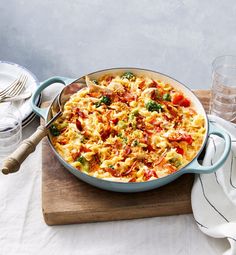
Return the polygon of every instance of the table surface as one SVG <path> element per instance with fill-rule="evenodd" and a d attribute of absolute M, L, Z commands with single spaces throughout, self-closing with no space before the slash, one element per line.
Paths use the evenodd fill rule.
<path fill-rule="evenodd" d="M 85 73 L 105 68 L 123 66 L 133 66 L 154 69 L 172 76 L 194 89 L 206 89 L 211 87 L 211 62 L 217 56 L 227 54 L 236 54 L 236 18 L 235 14 L 236 6 L 233 0 L 217 2 L 201 0 L 164 1 L 158 0 L 125 1 L 121 0 L 73 1 L 53 0 L 49 1 L 31 0 L 1 0 L 0 5 L 0 43 L 0 59 L 18 63 L 28 68 L 35 73 L 40 81 L 54 75 L 77 77 Z M 115 222 L 84 224 L 78 225 L 49 227 L 44 222 L 41 210 L 41 146 L 24 163 L 19 173 L 7 176 L 0 175 L 0 255 L 11 254 L 81 254 L 85 255 L 90 254 L 193 254 L 212 255 L 221 254 L 227 244 L 226 240 L 217 240 L 203 235 L 196 225 L 191 215 L 174 216 Z M 24 130 L 24 137 L 28 137 L 38 125 L 40 121 L 36 120 Z M 54 92 L 50 87 L 44 96 L 44 100 L 50 99 Z"/>

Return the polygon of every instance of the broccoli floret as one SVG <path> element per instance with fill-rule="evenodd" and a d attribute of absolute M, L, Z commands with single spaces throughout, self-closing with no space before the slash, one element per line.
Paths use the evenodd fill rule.
<path fill-rule="evenodd" d="M 55 125 L 51 125 L 50 127 L 50 131 L 53 136 L 59 136 L 60 135 L 60 131 L 58 129 Z"/>
<path fill-rule="evenodd" d="M 134 140 L 132 144 L 132 146 L 138 146 L 139 142 L 136 140 Z"/>
<path fill-rule="evenodd" d="M 125 78 L 131 81 L 133 81 L 137 78 L 136 77 L 133 73 L 129 72 L 125 72 L 121 77 L 123 80 Z"/>
<path fill-rule="evenodd" d="M 101 100 L 100 101 L 95 103 L 96 108 L 100 107 L 102 104 L 102 103 L 106 105 L 110 105 L 112 103 L 110 97 L 108 96 L 102 96 Z"/>
<path fill-rule="evenodd" d="M 110 105 L 111 104 L 111 100 L 109 96 L 103 96 L 101 100 L 101 103 L 103 103 L 107 105 Z"/>
<path fill-rule="evenodd" d="M 100 101 L 95 103 L 96 108 L 100 107 L 101 106 L 101 102 Z"/>
<path fill-rule="evenodd" d="M 118 127 L 122 129 L 128 128 L 127 127 L 127 123 L 125 121 L 121 120 L 118 122 Z"/>
<path fill-rule="evenodd" d="M 139 113 L 138 109 L 136 109 L 131 112 L 132 116 L 137 116 Z"/>
<path fill-rule="evenodd" d="M 123 133 L 120 133 L 116 136 L 122 139 L 123 141 L 123 143 L 127 143 L 127 139 L 128 141 L 127 137 L 125 137 L 121 134 Z"/>
<path fill-rule="evenodd" d="M 174 158 L 171 158 L 173 159 L 169 159 L 169 163 L 170 163 L 176 167 L 177 169 L 180 165 L 181 167 L 181 163 L 178 159 Z"/>
<path fill-rule="evenodd" d="M 79 156 L 76 161 L 81 162 L 79 163 L 83 164 L 87 161 L 86 160 L 83 156 Z"/>
<path fill-rule="evenodd" d="M 76 161 L 80 162 L 82 166 L 81 165 L 81 170 L 85 172 L 88 172 L 89 170 L 89 166 L 90 168 L 89 163 L 85 158 L 85 157 L 82 156 L 82 155 L 78 157 Z"/>
<path fill-rule="evenodd" d="M 146 105 L 147 110 L 153 112 L 154 111 L 161 112 L 162 110 L 162 106 L 159 104 L 153 101 L 149 101 Z"/>
<path fill-rule="evenodd" d="M 163 95 L 163 100 L 167 101 L 171 101 L 171 97 L 169 93 L 167 93 Z"/>
<path fill-rule="evenodd" d="M 95 79 L 94 78 L 93 83 L 96 83 L 94 84 L 99 85 L 98 81 Z"/>

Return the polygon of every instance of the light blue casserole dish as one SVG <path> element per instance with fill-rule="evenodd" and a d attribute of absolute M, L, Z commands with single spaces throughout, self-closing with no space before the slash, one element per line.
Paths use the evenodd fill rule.
<path fill-rule="evenodd" d="M 191 101 L 198 113 L 203 114 L 205 121 L 206 133 L 201 147 L 194 159 L 188 164 L 176 172 L 164 177 L 154 180 L 143 182 L 130 182 L 132 183 L 117 182 L 100 179 L 90 176 L 78 170 L 65 161 L 59 154 L 52 145 L 50 132 L 48 135 L 48 140 L 51 147 L 56 156 L 63 166 L 74 175 L 81 180 L 99 188 L 111 191 L 122 192 L 138 192 L 145 191 L 157 188 L 167 184 L 173 181 L 182 175 L 188 173 L 196 173 L 198 174 L 211 173 L 217 170 L 225 161 L 230 151 L 231 145 L 231 141 L 229 136 L 226 131 L 215 127 L 213 123 L 209 122 L 205 111 L 201 103 L 192 91 L 184 85 L 176 80 L 168 76 L 161 73 L 149 70 L 136 68 L 114 68 L 95 72 L 87 75 L 92 79 L 96 79 L 101 76 L 106 75 L 116 75 L 129 71 L 137 75 L 144 75 L 159 80 L 170 83 L 174 87 L 183 92 Z M 223 138 L 225 143 L 224 151 L 218 161 L 210 166 L 203 166 L 198 163 L 198 158 L 211 134 L 219 136 Z M 38 108 L 36 104 L 36 100 L 43 90 L 47 87 L 57 83 L 61 83 L 65 85 L 71 84 L 75 79 L 73 79 L 62 77 L 53 77 L 41 83 L 40 87 L 35 91 L 31 102 L 34 112 L 41 117 L 47 122 L 51 119 L 52 115 L 51 109 L 53 104 L 55 104 L 57 97 L 56 97 L 47 109 Z M 84 79 L 84 76 L 76 80 Z"/>

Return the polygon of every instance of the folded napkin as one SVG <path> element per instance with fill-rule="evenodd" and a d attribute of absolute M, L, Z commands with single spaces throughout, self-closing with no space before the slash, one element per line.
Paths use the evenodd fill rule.
<path fill-rule="evenodd" d="M 210 115 L 209 118 L 211 124 L 224 129 L 230 134 L 232 141 L 232 146 L 231 151 L 226 161 L 221 168 L 220 168 L 214 173 L 196 175 L 191 195 L 193 214 L 197 224 L 202 232 L 212 237 L 219 238 L 227 238 L 230 244 L 230 248 L 223 253 L 225 255 L 236 255 L 236 125 L 215 116 Z M 223 151 L 224 147 L 223 139 L 215 135 L 211 135 L 207 143 L 205 156 L 203 161 L 203 165 L 212 165 L 219 158 Z"/>

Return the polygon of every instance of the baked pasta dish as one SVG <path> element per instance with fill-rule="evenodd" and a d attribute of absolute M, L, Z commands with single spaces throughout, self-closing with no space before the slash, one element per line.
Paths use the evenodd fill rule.
<path fill-rule="evenodd" d="M 107 75 L 95 80 L 86 79 L 87 86 L 71 96 L 65 105 L 63 113 L 50 128 L 51 134 L 51 140 L 55 148 L 65 161 L 80 171 L 94 177 L 112 181 L 125 182 L 141 182 L 153 180 L 174 173 L 187 164 L 196 156 L 202 145 L 206 130 L 204 117 L 198 114 L 189 98 L 170 84 L 144 76 L 137 76 L 130 72 L 119 75 Z"/>

